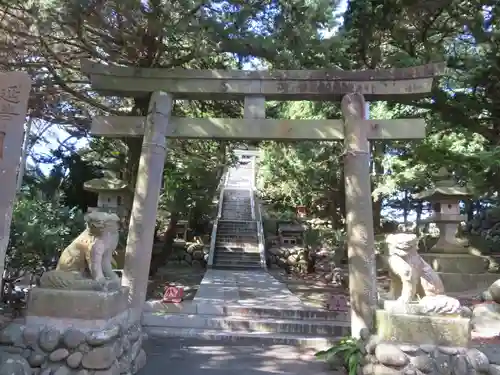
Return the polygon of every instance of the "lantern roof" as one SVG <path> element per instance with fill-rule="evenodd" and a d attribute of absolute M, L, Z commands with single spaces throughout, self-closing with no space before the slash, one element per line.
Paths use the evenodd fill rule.
<path fill-rule="evenodd" d="M 468 197 L 472 195 L 467 187 L 463 187 L 457 184 L 452 175 L 447 168 L 443 167 L 434 175 L 435 182 L 433 187 L 425 190 L 421 192 L 414 195 L 414 199 L 423 199 L 432 200 L 449 199 L 454 197 L 458 198 L 463 197 Z"/>
<path fill-rule="evenodd" d="M 128 184 L 124 181 L 116 177 L 113 171 L 104 171 L 104 176 L 100 178 L 97 178 L 84 182 L 84 190 L 97 193 L 104 192 L 117 192 L 125 190 L 128 188 Z"/>

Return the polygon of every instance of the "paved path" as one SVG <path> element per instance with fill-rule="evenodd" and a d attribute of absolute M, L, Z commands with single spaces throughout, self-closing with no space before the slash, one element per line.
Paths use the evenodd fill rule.
<path fill-rule="evenodd" d="M 293 346 L 279 345 L 266 346 L 262 345 L 246 345 L 235 343 L 176 338 L 164 339 L 149 338 L 144 347 L 149 358 L 146 365 L 137 375 L 155 375 L 159 374 L 178 375 L 257 375 L 274 374 L 307 375 L 336 375 L 336 372 L 328 371 L 324 363 L 314 358 L 312 352 L 306 352 Z"/>
<path fill-rule="evenodd" d="M 316 307 L 304 303 L 287 288 L 285 284 L 279 281 L 275 278 L 265 271 L 235 271 L 217 270 L 209 269 L 205 274 L 198 291 L 194 298 L 193 302 L 198 303 L 205 303 L 218 305 L 231 304 L 251 307 L 252 306 L 284 308 L 290 308 L 315 309 Z"/>

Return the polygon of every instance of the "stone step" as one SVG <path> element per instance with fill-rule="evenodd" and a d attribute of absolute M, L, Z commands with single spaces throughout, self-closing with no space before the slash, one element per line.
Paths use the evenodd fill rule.
<path fill-rule="evenodd" d="M 325 350 L 337 342 L 339 338 L 331 337 L 309 337 L 302 335 L 297 335 L 273 333 L 266 334 L 259 332 L 230 332 L 214 330 L 179 328 L 149 327 L 145 326 L 144 329 L 146 333 L 152 337 L 164 338 L 169 337 L 177 337 L 194 338 L 210 340 L 217 340 L 246 343 L 250 345 L 255 344 L 267 344 L 294 345 L 308 349 Z"/>
<path fill-rule="evenodd" d="M 238 259 L 221 259 L 216 256 L 213 263 L 216 267 L 221 267 L 232 268 L 237 267 L 243 269 L 258 267 L 260 268 L 260 259 L 257 261 Z"/>
<path fill-rule="evenodd" d="M 250 252 L 259 251 L 259 244 L 256 242 L 247 242 L 243 243 L 239 242 L 231 242 L 231 240 L 216 240 L 215 242 L 215 246 L 218 247 L 227 247 L 236 248 L 238 247 L 244 250 L 242 251 L 232 251 L 235 252 Z"/>
<path fill-rule="evenodd" d="M 259 253 L 259 251 L 257 247 L 244 247 L 237 245 L 233 246 L 229 245 L 220 245 L 215 247 L 215 251 L 218 252 L 225 252 L 233 254 L 252 253 Z"/>
<path fill-rule="evenodd" d="M 222 232 L 245 233 L 255 233 L 257 232 L 256 223 L 255 226 L 251 225 L 247 225 L 243 224 L 239 226 L 237 225 L 231 225 L 223 224 L 221 225 L 219 221 L 217 230 Z"/>
<path fill-rule="evenodd" d="M 260 262 L 260 252 L 235 253 L 220 251 L 216 251 L 215 254 L 215 259 L 218 260 L 224 260 L 253 261 Z"/>
<path fill-rule="evenodd" d="M 326 310 L 305 305 L 296 305 L 286 302 L 276 303 L 270 306 L 258 305 L 225 304 L 221 304 L 202 302 L 195 302 L 196 298 L 194 301 L 187 301 L 180 304 L 164 304 L 159 301 L 146 301 L 144 311 L 145 312 L 157 315 L 164 315 L 169 313 L 184 314 L 196 314 L 216 316 L 220 316 L 245 317 L 249 319 L 258 318 L 303 320 L 308 321 L 314 320 L 340 322 L 350 322 L 350 315 L 349 311 L 334 311 Z M 265 270 L 259 271 L 265 274 Z"/>
<path fill-rule="evenodd" d="M 235 233 L 241 233 L 245 234 L 247 233 L 251 234 L 257 232 L 257 228 L 246 225 L 236 226 L 224 225 L 220 225 L 222 226 L 218 226 L 217 230 L 222 232 Z"/>
<path fill-rule="evenodd" d="M 274 333 L 282 333 L 297 334 L 311 336 L 331 336 L 342 337 L 350 334 L 350 323 L 346 322 L 324 321 L 317 320 L 311 321 L 284 319 L 250 319 L 246 317 L 202 315 L 198 314 L 176 314 L 154 315 L 150 314 L 143 317 L 143 324 L 148 326 L 161 327 L 177 327 L 212 330 L 219 330 L 231 332 L 251 332 Z"/>
<path fill-rule="evenodd" d="M 219 264 L 221 263 L 214 262 L 212 266 L 213 269 L 224 270 L 239 270 L 237 271 L 259 270 L 263 269 L 260 264 L 247 264 L 243 265 L 241 264 L 235 265 Z"/>
<path fill-rule="evenodd" d="M 224 239 L 228 238 L 235 242 L 241 241 L 242 242 L 254 241 L 258 241 L 258 234 L 256 233 L 241 234 L 241 233 L 226 233 L 222 232 L 220 234 L 218 230 L 216 234 L 216 239 Z"/>

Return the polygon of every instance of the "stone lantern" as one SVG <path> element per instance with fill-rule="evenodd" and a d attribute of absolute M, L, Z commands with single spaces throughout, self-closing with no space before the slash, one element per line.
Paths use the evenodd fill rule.
<path fill-rule="evenodd" d="M 97 210 L 116 213 L 120 216 L 124 216 L 123 207 L 125 200 L 130 199 L 128 184 L 124 181 L 116 177 L 112 171 L 105 171 L 103 177 L 90 180 L 84 183 L 84 190 L 96 193 L 98 196 L 97 208 L 89 208 L 89 211 Z"/>
<path fill-rule="evenodd" d="M 460 200 L 472 197 L 467 188 L 458 186 L 446 168 L 441 168 L 435 176 L 436 181 L 435 186 L 416 195 L 415 198 L 429 201 L 432 205 L 434 213 L 433 216 L 425 221 L 435 223 L 439 229 L 440 234 L 438 242 L 433 248 L 433 252 L 460 252 L 464 253 L 468 252 L 467 243 L 461 240 L 456 237 L 458 226 L 461 222 L 466 220 L 465 216 L 460 215 Z"/>
<path fill-rule="evenodd" d="M 478 250 L 469 246 L 468 241 L 457 238 L 458 225 L 466 218 L 460 214 L 460 200 L 467 199 L 472 195 L 467 188 L 458 186 L 455 182 L 446 168 L 442 168 L 435 177 L 436 181 L 434 187 L 416 195 L 415 198 L 429 201 L 433 206 L 434 215 L 425 221 L 435 223 L 439 229 L 440 235 L 437 243 L 427 252 L 421 254 L 422 258 L 439 274 L 445 287 L 446 292 L 464 292 L 488 286 L 497 279 L 498 275 L 487 274 L 488 264 L 485 258 Z"/>

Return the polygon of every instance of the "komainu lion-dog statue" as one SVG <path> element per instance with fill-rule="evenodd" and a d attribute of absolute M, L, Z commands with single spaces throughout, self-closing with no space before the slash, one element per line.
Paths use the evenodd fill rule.
<path fill-rule="evenodd" d="M 112 255 L 118 244 L 119 236 L 119 217 L 115 214 L 95 211 L 85 215 L 86 229 L 62 252 L 55 270 L 46 272 L 40 277 L 40 287 L 45 288 L 52 288 L 74 290 L 84 290 L 105 291 L 118 289 L 121 283 L 119 278 L 112 269 Z"/>
<path fill-rule="evenodd" d="M 388 250 L 387 262 L 389 267 L 389 273 L 390 277 L 392 298 L 397 298 L 399 302 L 408 303 L 414 300 L 417 296 L 421 298 L 425 296 L 435 296 L 444 294 L 444 287 L 441 279 L 431 266 L 426 262 L 422 258 L 418 253 L 418 238 L 416 235 L 407 233 L 400 233 L 396 234 L 391 234 L 386 237 L 386 242 Z"/>

